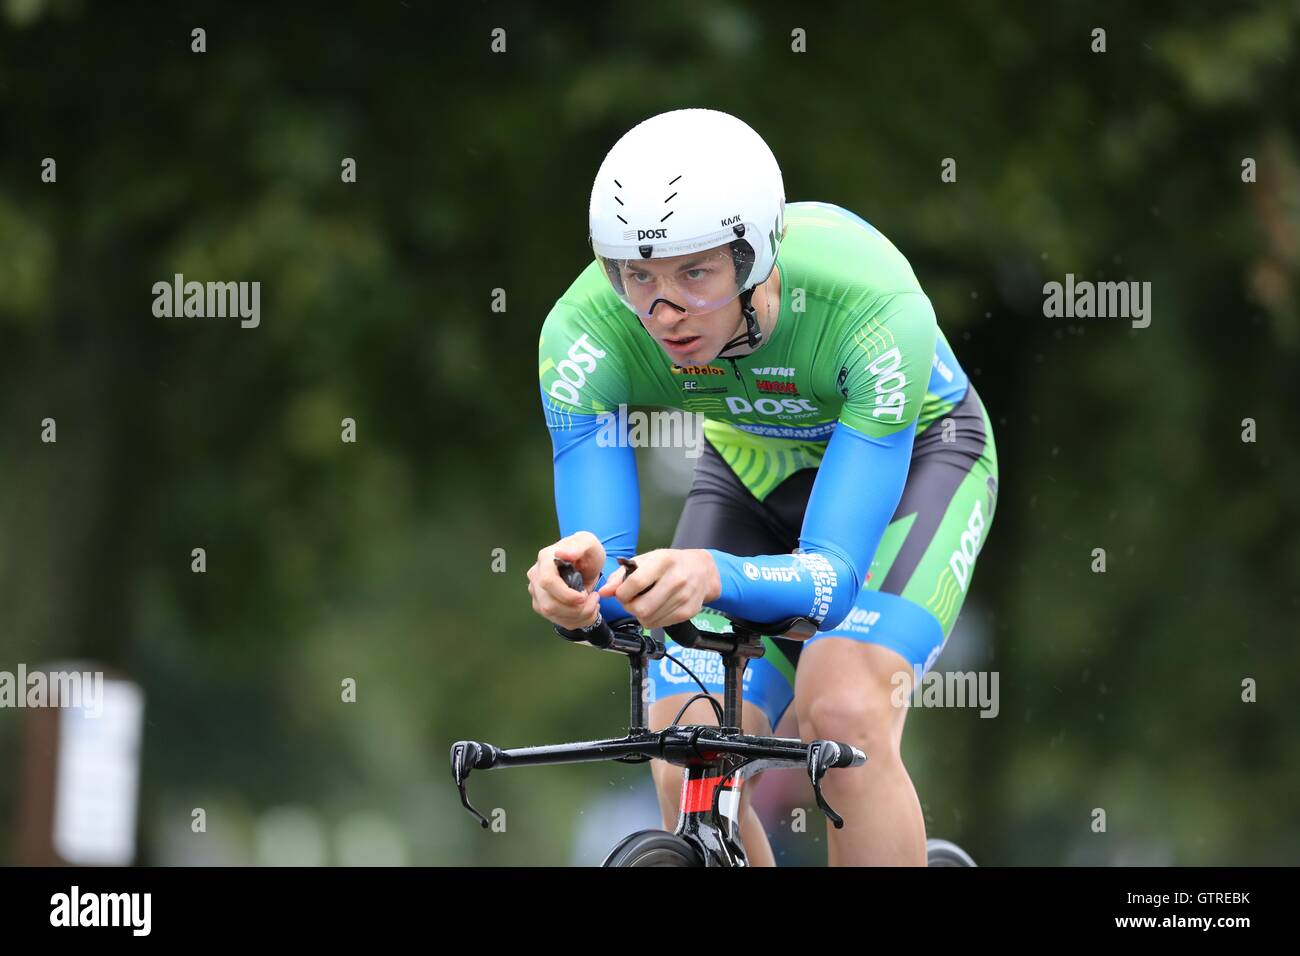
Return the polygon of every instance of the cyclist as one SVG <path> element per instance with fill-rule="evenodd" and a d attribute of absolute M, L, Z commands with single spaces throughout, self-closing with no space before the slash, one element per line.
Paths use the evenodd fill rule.
<path fill-rule="evenodd" d="M 746 733 L 846 740 L 869 754 L 866 767 L 827 776 L 825 796 L 846 818 L 842 831 L 828 827 L 830 865 L 925 865 L 926 839 L 922 808 L 899 754 L 906 709 L 893 701 L 938 658 L 970 586 L 973 565 L 989 531 L 996 497 L 997 461 L 989 416 L 937 326 L 935 314 L 905 258 L 878 230 L 844 208 L 818 202 L 785 203 L 782 175 L 770 149 L 749 125 L 723 112 L 690 108 L 656 115 L 628 131 L 608 153 L 592 185 L 589 237 L 595 259 L 561 296 L 545 320 L 538 347 L 541 397 L 553 444 L 555 497 L 562 539 L 542 550 L 527 577 L 535 611 L 565 629 L 634 616 L 650 628 L 690 620 L 716 631 L 718 610 L 760 623 L 807 616 L 819 629 L 806 643 L 776 638 L 744 674 Z M 703 413 L 705 442 L 671 547 L 637 554 L 639 496 L 634 452 L 627 441 L 608 441 L 608 416 L 629 404 Z M 650 666 L 650 728 L 666 726 L 690 693 L 683 671 L 666 659 Z M 681 769 L 651 762 L 667 830 L 675 829 Z M 741 834 L 753 864 L 773 864 L 772 852 L 754 811 L 742 796 Z M 669 647 L 721 697 L 722 674 L 669 640 Z M 585 577 L 586 592 L 569 590 L 553 566 L 555 556 L 573 561 Z M 714 723 L 712 709 L 701 699 L 681 722 Z M 637 570 L 629 575 L 615 560 L 636 555 Z"/>

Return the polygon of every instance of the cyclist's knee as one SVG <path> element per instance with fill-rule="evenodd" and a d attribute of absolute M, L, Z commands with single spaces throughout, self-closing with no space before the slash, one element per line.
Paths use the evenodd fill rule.
<path fill-rule="evenodd" d="M 805 733 L 805 739 L 827 739 L 846 742 L 863 750 L 878 767 L 881 763 L 901 761 L 901 730 L 905 712 L 894 704 L 889 692 L 880 688 L 834 688 L 826 691 L 810 702 L 800 717 L 800 727 Z"/>

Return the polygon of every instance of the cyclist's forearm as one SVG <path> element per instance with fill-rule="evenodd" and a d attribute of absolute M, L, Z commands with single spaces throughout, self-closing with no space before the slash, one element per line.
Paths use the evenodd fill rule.
<path fill-rule="evenodd" d="M 722 595 L 708 603 L 710 607 L 750 621 L 771 622 L 797 616 L 807 617 L 821 625 L 832 626 L 847 614 L 858 589 L 852 564 L 842 555 L 831 556 L 824 552 L 752 556 L 738 556 L 710 549 L 709 553 L 717 564 Z"/>
<path fill-rule="evenodd" d="M 547 421 L 552 439 L 556 510 L 562 537 L 584 529 L 595 535 L 605 548 L 606 560 L 597 588 L 618 568 L 617 557 L 631 558 L 635 554 L 639 527 L 639 489 L 634 449 L 629 447 L 603 446 L 597 441 L 600 425 L 597 416 L 557 413 L 547 404 Z M 615 598 L 601 598 L 601 613 L 606 620 L 614 621 L 631 616 Z"/>

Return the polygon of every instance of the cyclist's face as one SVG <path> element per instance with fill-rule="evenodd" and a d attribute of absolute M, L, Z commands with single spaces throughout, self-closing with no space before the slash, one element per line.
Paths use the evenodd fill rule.
<path fill-rule="evenodd" d="M 734 262 L 727 247 L 663 259 L 625 261 L 620 268 L 624 288 L 644 327 L 677 364 L 700 364 L 712 361 L 736 332 L 740 317 L 740 304 L 735 295 L 736 276 Z M 715 301 L 723 304 L 706 312 Z"/>

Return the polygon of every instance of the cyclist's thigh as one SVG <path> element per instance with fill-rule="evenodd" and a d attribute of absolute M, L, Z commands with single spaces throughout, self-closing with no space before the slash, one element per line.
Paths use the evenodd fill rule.
<path fill-rule="evenodd" d="M 893 649 L 911 664 L 919 678 L 940 655 L 970 587 L 975 563 L 989 532 L 996 500 L 997 462 L 988 415 L 972 387 L 946 417 L 931 424 L 917 439 L 908 476 L 900 502 L 878 548 L 871 567 L 871 575 L 848 616 L 831 631 L 816 636 L 808 643 L 829 636 L 847 637 Z"/>

